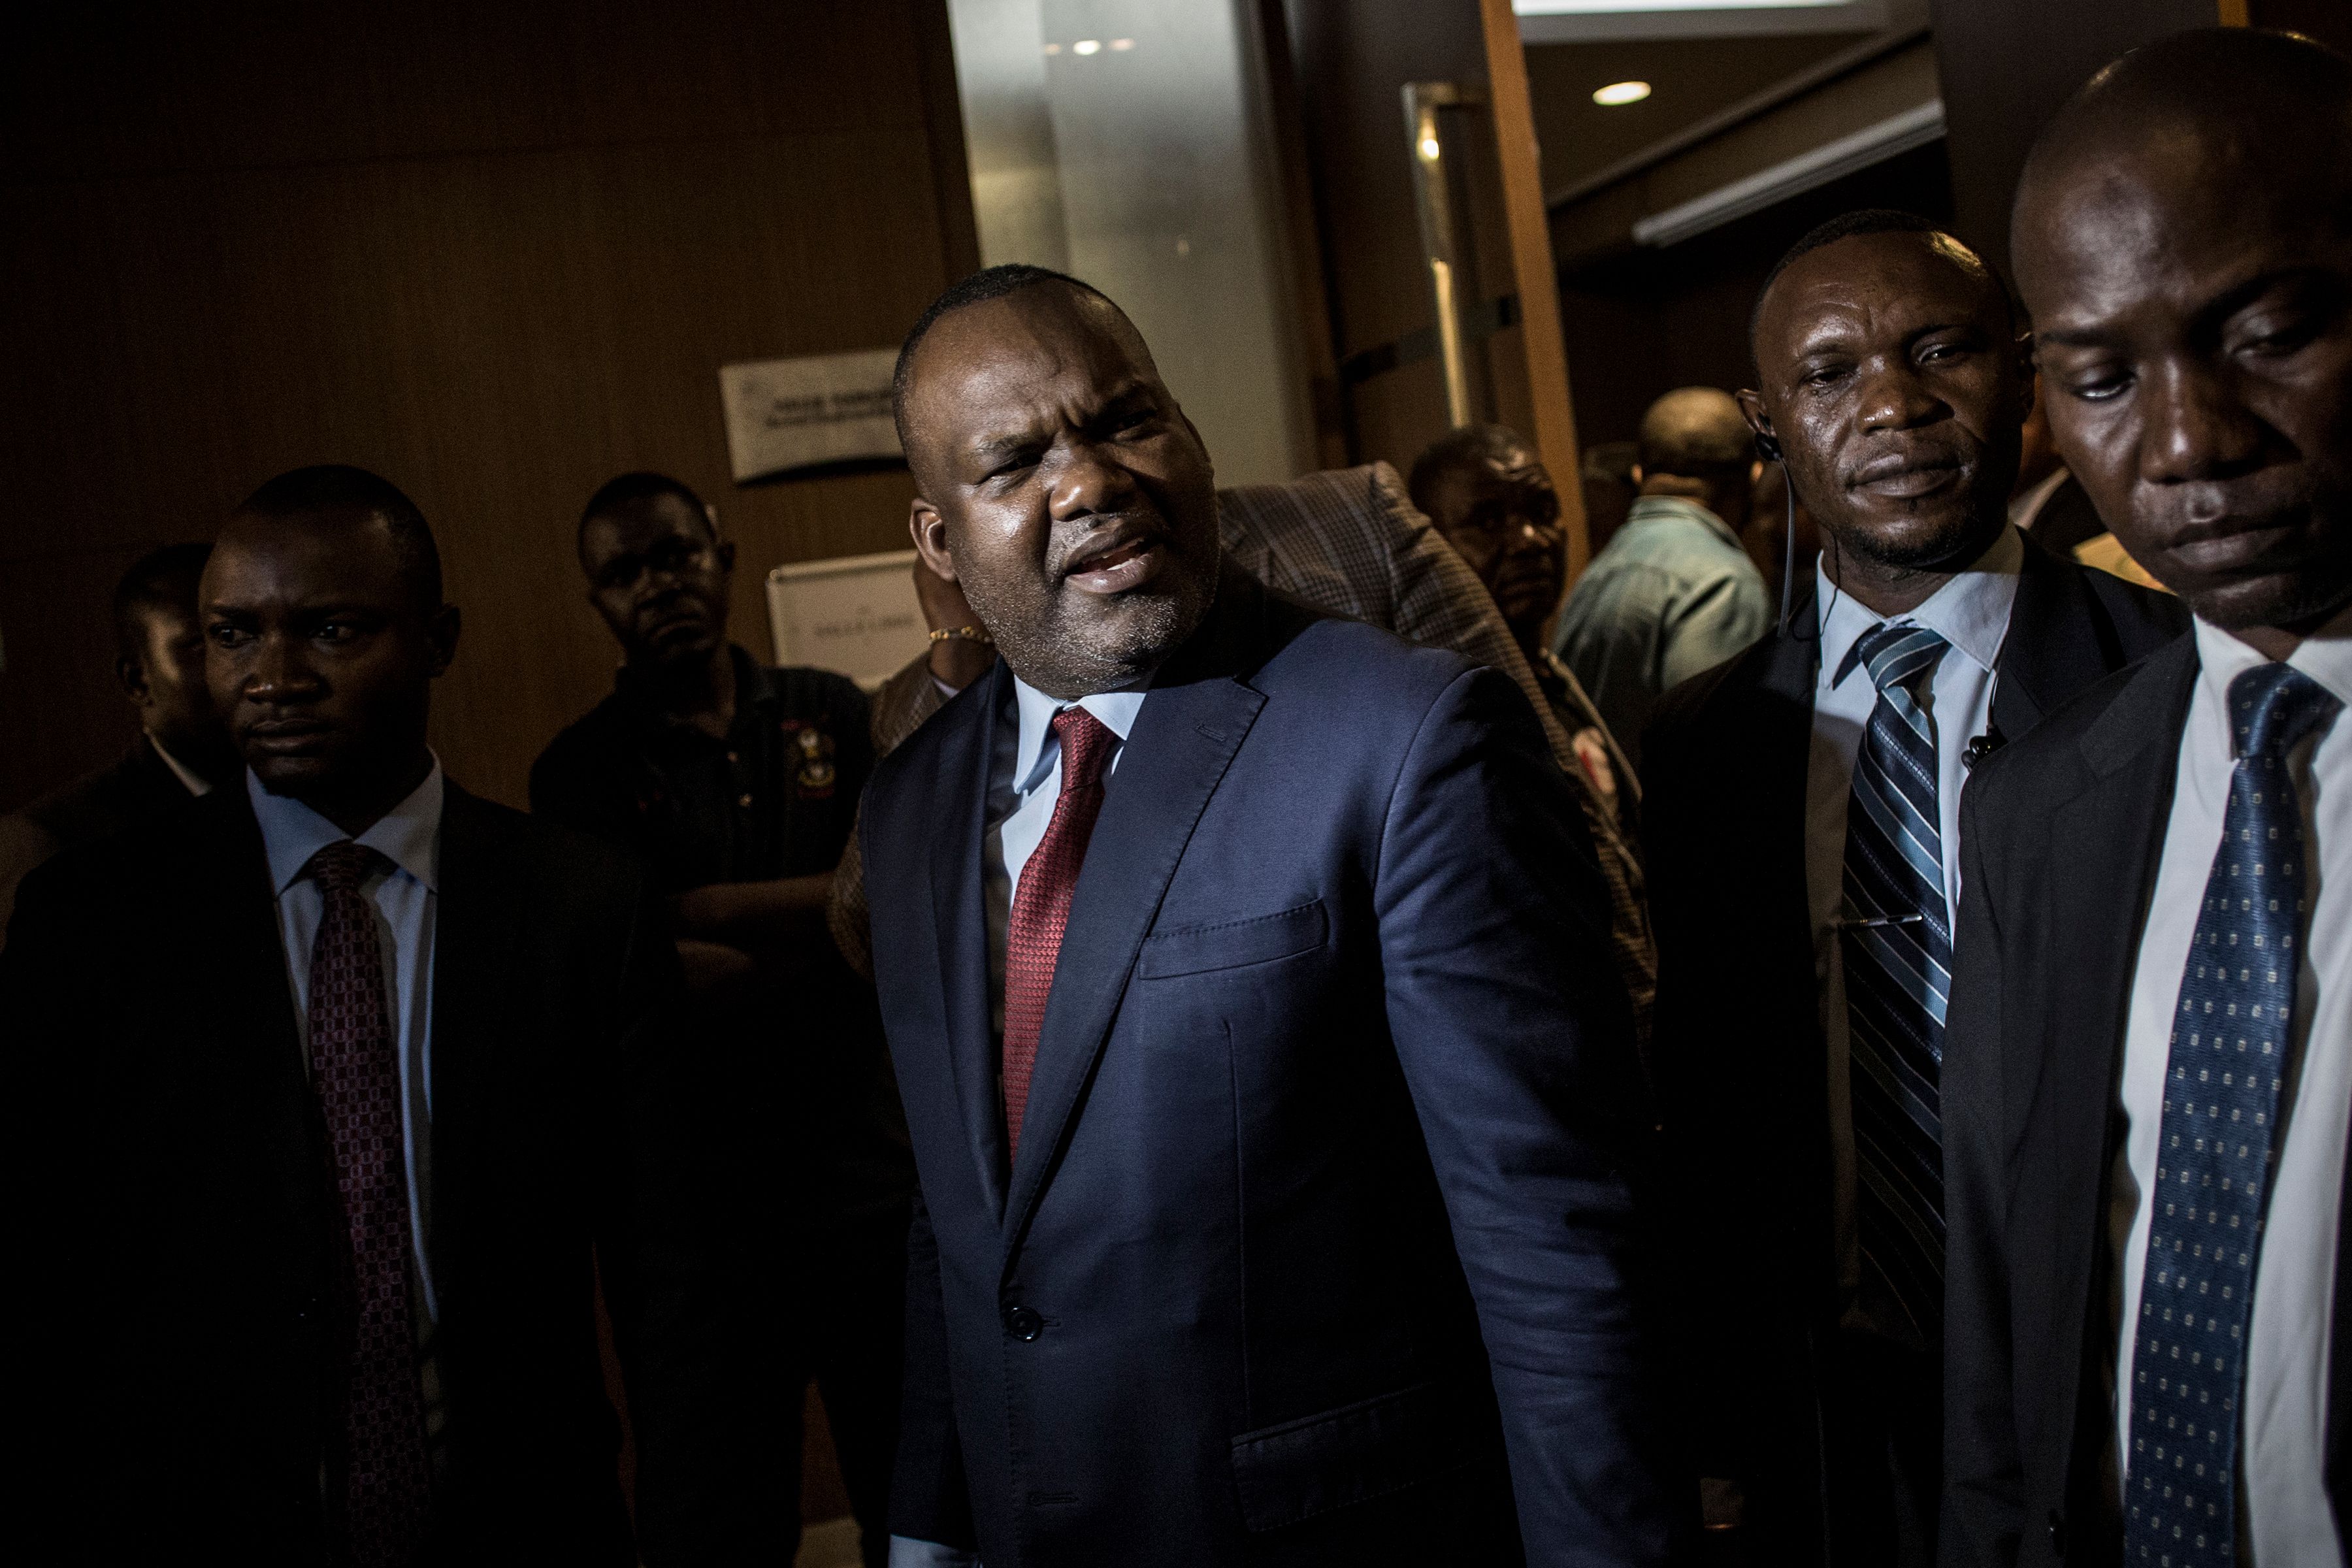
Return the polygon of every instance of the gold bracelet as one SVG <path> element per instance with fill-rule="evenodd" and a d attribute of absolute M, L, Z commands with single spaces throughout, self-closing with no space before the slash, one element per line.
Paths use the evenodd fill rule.
<path fill-rule="evenodd" d="M 934 645 L 952 639 L 962 639 L 983 645 L 992 645 L 994 638 L 983 628 L 975 625 L 935 629 L 929 633 L 929 639 Z"/>

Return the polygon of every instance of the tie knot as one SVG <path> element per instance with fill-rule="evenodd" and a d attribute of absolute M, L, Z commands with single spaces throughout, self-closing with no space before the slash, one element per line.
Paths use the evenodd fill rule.
<path fill-rule="evenodd" d="M 1923 672 L 1933 669 L 1949 645 L 1941 634 L 1916 625 L 1892 625 L 1882 622 L 1863 634 L 1856 641 L 1839 674 L 1841 679 L 1857 661 L 1864 665 L 1875 688 L 1883 692 L 1892 688 L 1907 689 Z"/>
<path fill-rule="evenodd" d="M 333 842 L 316 852 L 306 864 L 305 871 L 326 893 L 354 889 L 370 875 L 390 867 L 390 860 L 380 852 L 349 838 Z"/>
<path fill-rule="evenodd" d="M 1056 712 L 1050 726 L 1061 748 L 1064 792 L 1086 788 L 1098 783 L 1105 761 L 1118 737 L 1086 709 L 1074 705 Z"/>
<path fill-rule="evenodd" d="M 2279 758 L 2318 724 L 2331 716 L 2341 705 L 2337 699 L 2307 675 L 2284 663 L 2273 662 L 2245 671 L 2231 680 L 2228 694 L 2234 750 L 2236 756 Z"/>

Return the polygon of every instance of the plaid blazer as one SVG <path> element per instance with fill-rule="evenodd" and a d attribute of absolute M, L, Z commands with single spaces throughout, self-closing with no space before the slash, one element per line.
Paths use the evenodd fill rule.
<path fill-rule="evenodd" d="M 1396 471 L 1384 462 L 1352 468 L 1312 473 L 1285 483 L 1237 487 L 1218 492 L 1220 533 L 1223 550 L 1267 586 L 1327 613 L 1363 621 L 1413 641 L 1446 647 L 1509 676 L 1526 694 L 1581 804 L 1612 900 L 1612 957 L 1633 1002 L 1639 1037 L 1646 1050 L 1657 967 L 1640 862 L 1575 758 L 1570 738 L 1482 582 L 1411 501 Z M 944 701 L 920 657 L 887 684 L 871 710 L 877 761 L 939 709 Z M 836 879 L 830 920 L 834 935 L 853 965 L 871 975 L 870 933 L 855 831 Z"/>

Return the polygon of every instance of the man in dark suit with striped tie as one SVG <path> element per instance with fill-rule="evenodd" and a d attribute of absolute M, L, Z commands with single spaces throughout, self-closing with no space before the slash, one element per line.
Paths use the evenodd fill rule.
<path fill-rule="evenodd" d="M 726 1529 L 729 1471 L 713 1433 L 689 1142 L 661 1026 L 677 986 L 676 956 L 634 866 L 595 842 L 475 798 L 446 778 L 425 738 L 431 685 L 454 655 L 459 627 L 424 517 L 394 486 L 356 468 L 299 468 L 263 486 L 229 519 L 205 572 L 199 603 L 209 689 L 246 761 L 245 775 L 166 823 L 68 851 L 26 879 L 0 964 L 0 1030 L 23 1074 L 12 1152 L 24 1162 L 37 1356 L 19 1394 L 40 1444 L 28 1468 L 59 1517 L 51 1545 L 71 1562 L 635 1563 L 616 1470 L 620 1433 L 604 1391 L 594 1310 L 599 1275 L 617 1334 L 638 1445 L 637 1547 L 656 1564 Z"/>
<path fill-rule="evenodd" d="M 1923 1564 L 1932 1560 L 1938 1467 L 1942 1256 L 1938 1068 L 1951 965 L 1958 798 L 1972 764 L 2088 683 L 2179 633 L 2184 617 L 2166 600 L 2038 551 L 2005 518 L 2032 386 L 2025 343 L 2000 282 L 1960 243 L 1908 214 L 1866 211 L 1831 222 L 1797 242 L 1761 290 L 1751 333 L 1759 384 L 1741 399 L 1767 456 L 1780 458 L 1826 541 L 1821 559 L 1795 579 L 1780 626 L 1748 651 L 1671 693 L 1644 748 L 1645 825 L 1662 963 L 1654 1061 L 1680 1206 L 1699 1458 L 1710 1522 L 1744 1531 L 1752 1563 Z"/>
<path fill-rule="evenodd" d="M 2127 1564 L 2132 1568 L 2295 1568 L 2344 1563 L 2352 1508 L 2352 1206 L 2345 1193 L 2352 1111 L 2352 62 L 2306 39 L 2236 29 L 2181 35 L 2126 56 L 2093 79 L 2044 130 L 2021 177 L 2012 241 L 2060 448 L 2124 546 L 2195 612 L 2194 633 L 2095 687 L 1983 770 L 1965 811 L 1965 887 L 1948 1051 L 1948 1411 L 1943 1562 L 1950 1568 Z"/>

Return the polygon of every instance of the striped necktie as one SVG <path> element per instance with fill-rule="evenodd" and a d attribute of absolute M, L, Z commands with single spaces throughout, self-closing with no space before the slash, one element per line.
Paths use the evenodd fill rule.
<path fill-rule="evenodd" d="M 2302 816 L 2285 756 L 2297 741 L 2336 710 L 2338 700 L 2307 676 L 2278 662 L 2246 670 L 2231 682 L 2228 701 L 2236 752 L 2224 822 L 2179 994 L 2168 1059 L 2140 1309 L 2133 1341 L 2125 1560 L 2158 1568 L 2235 1565 L 2237 1450 L 2255 1262 L 2270 1185 L 2278 1105 L 2296 985 L 2305 897 Z"/>
<path fill-rule="evenodd" d="M 1859 637 L 1838 677 L 1861 661 L 1879 692 L 1856 761 L 1849 805 L 1841 931 L 1848 1016 L 1852 1113 L 1856 1149 L 1856 1220 L 1864 1299 L 1888 1300 L 1908 1317 L 1927 1346 L 1939 1343 L 1944 1246 L 1938 1081 L 1951 964 L 1950 927 L 1944 877 L 1935 723 L 1918 695 L 1949 645 L 1926 627 L 1881 624 Z"/>

